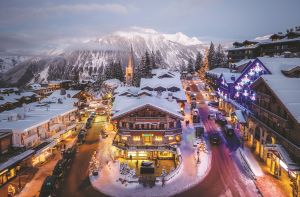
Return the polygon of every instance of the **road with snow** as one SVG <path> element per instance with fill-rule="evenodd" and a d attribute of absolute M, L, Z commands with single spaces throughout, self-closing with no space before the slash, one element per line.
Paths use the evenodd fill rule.
<path fill-rule="evenodd" d="M 258 196 L 257 190 L 253 182 L 250 178 L 245 172 L 242 166 L 237 161 L 237 159 L 234 154 L 239 145 L 239 139 L 235 136 L 231 139 L 224 136 L 220 130 L 219 126 L 212 120 L 207 120 L 209 112 L 209 107 L 205 104 L 200 104 L 200 112 L 201 118 L 206 128 L 207 133 L 218 131 L 221 133 L 222 138 L 222 144 L 218 146 L 212 146 L 212 155 L 211 170 L 203 181 L 194 187 L 187 191 L 175 196 L 181 197 L 188 196 L 224 196 Z M 191 86 L 191 90 L 197 93 L 197 101 L 198 101 L 204 98 L 198 90 L 197 86 L 193 83 Z"/>
<path fill-rule="evenodd" d="M 98 197 L 105 196 L 94 189 L 91 185 L 89 181 L 89 172 L 88 170 L 89 166 L 89 162 L 91 159 L 93 152 L 98 149 L 100 129 L 104 126 L 104 123 L 99 116 L 97 116 L 95 122 L 92 127 L 88 132 L 86 137 L 86 141 L 83 145 L 79 146 L 79 151 L 76 156 L 66 177 L 64 183 L 58 192 L 58 196 L 62 196 L 83 197 L 83 196 L 88 197 L 96 196 Z"/>

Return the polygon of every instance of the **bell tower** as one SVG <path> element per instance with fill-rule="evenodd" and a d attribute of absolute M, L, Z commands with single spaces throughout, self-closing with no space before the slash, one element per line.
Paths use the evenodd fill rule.
<path fill-rule="evenodd" d="M 133 52 L 132 46 L 131 44 L 130 52 L 127 65 L 126 68 L 125 79 L 126 77 L 126 84 L 130 86 L 132 85 L 133 73 L 134 69 L 134 65 Z"/>

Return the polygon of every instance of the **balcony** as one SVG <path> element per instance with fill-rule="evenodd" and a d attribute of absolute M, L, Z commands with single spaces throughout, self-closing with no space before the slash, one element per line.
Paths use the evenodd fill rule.
<path fill-rule="evenodd" d="M 265 108 L 257 104 L 253 103 L 252 102 L 253 106 L 253 110 L 257 111 L 259 113 L 261 111 L 263 111 L 267 113 L 272 117 L 273 117 L 278 120 L 284 124 L 284 126 L 287 126 L 287 119 L 284 118 L 276 114 L 268 109 Z"/>
<path fill-rule="evenodd" d="M 160 132 L 164 132 L 165 135 L 174 135 L 181 134 L 182 132 L 182 128 L 178 128 L 166 129 L 138 129 L 120 128 L 119 127 L 118 132 L 119 134 L 124 135 L 130 135 L 130 132 L 133 131 L 143 131 Z"/>
<path fill-rule="evenodd" d="M 167 122 L 167 118 L 165 117 L 159 117 L 155 116 L 157 117 L 131 117 L 127 118 L 128 122 L 137 122 L 135 123 L 142 122 L 149 122 L 158 123 L 156 122 L 162 123 Z"/>
<path fill-rule="evenodd" d="M 269 131 L 276 136 L 279 143 L 283 145 L 287 150 L 295 155 L 297 156 L 295 157 L 300 157 L 300 147 L 295 144 L 286 138 L 278 132 L 275 129 L 268 125 L 260 119 L 257 115 L 253 114 L 251 114 L 250 117 L 251 118 L 257 123 L 261 126 L 265 128 L 265 129 Z"/>
<path fill-rule="evenodd" d="M 169 151 L 175 153 L 176 153 L 176 148 L 171 146 L 171 145 L 160 143 L 160 145 L 153 144 L 151 145 L 145 145 L 141 143 L 136 143 L 128 145 L 127 143 L 121 140 L 122 141 L 116 141 L 114 140 L 112 144 L 120 149 L 125 150 L 133 150 L 150 151 Z M 137 145 L 138 144 L 140 145 Z"/>

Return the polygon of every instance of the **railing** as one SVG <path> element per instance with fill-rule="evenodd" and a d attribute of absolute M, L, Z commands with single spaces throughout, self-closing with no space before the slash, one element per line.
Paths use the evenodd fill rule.
<path fill-rule="evenodd" d="M 251 104 L 254 106 L 254 107 L 259 109 L 269 114 L 274 117 L 276 117 L 276 118 L 281 120 L 282 121 L 286 124 L 287 122 L 288 121 L 284 118 L 278 115 L 271 111 L 270 111 L 259 105 L 254 103 Z"/>
<path fill-rule="evenodd" d="M 115 141 L 114 139 L 113 144 L 113 145 L 121 149 L 126 150 L 159 150 L 163 151 L 168 150 L 172 152 L 176 152 L 176 148 L 169 145 L 164 144 L 150 145 L 138 144 L 140 145 L 134 144 L 136 145 L 125 143 L 127 142 L 121 141 Z"/>
<path fill-rule="evenodd" d="M 182 128 L 178 128 L 166 129 L 150 129 L 152 128 L 146 129 L 145 128 L 143 129 L 138 128 L 140 129 L 131 128 L 133 129 L 125 128 L 118 128 L 118 132 L 122 133 L 123 132 L 138 131 L 146 131 L 161 132 L 165 132 L 165 134 L 168 133 L 182 133 Z"/>
<path fill-rule="evenodd" d="M 252 113 L 250 117 L 253 119 L 262 126 L 266 128 L 267 130 L 271 131 L 274 135 L 278 137 L 282 145 L 290 151 L 288 152 L 292 152 L 298 156 L 296 157 L 300 157 L 300 147 L 296 145 L 277 132 L 253 114 Z"/>
<path fill-rule="evenodd" d="M 126 119 L 130 122 L 141 122 L 150 121 L 152 120 L 154 122 L 167 122 L 167 121 L 166 117 L 131 117 Z"/>

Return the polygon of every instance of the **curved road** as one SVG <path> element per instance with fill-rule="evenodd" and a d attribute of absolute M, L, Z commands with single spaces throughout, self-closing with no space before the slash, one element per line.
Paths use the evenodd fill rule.
<path fill-rule="evenodd" d="M 237 161 L 233 151 L 235 151 L 239 146 L 239 141 L 235 134 L 232 138 L 228 138 L 220 132 L 222 137 L 222 144 L 218 146 L 212 146 L 212 155 L 211 170 L 203 181 L 194 187 L 187 191 L 175 196 L 181 197 L 186 196 L 222 196 L 258 196 L 256 188 L 253 182 L 244 171 Z M 212 120 L 207 120 L 209 112 L 208 106 L 203 104 L 200 108 L 200 114 L 206 128 L 207 133 L 208 133 L 220 130 L 217 124 Z M 192 91 L 197 93 L 197 100 L 204 99 L 194 83 L 191 86 Z"/>

